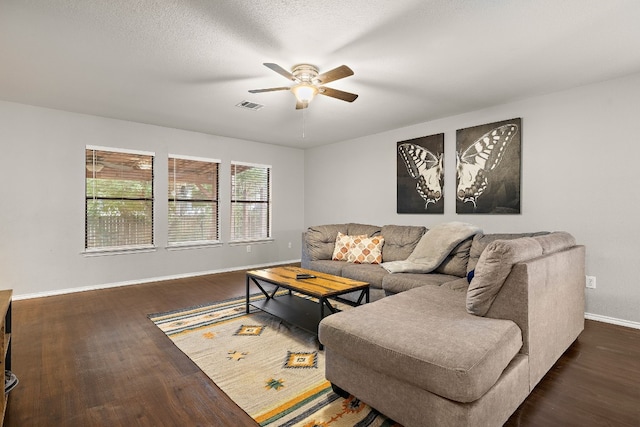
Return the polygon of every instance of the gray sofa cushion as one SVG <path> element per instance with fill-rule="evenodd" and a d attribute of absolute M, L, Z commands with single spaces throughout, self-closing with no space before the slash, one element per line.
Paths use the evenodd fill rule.
<path fill-rule="evenodd" d="M 535 237 L 534 239 L 541 245 L 544 254 L 554 253 L 576 245 L 576 241 L 574 237 L 570 234 L 566 232 L 554 232 L 549 234 Z"/>
<path fill-rule="evenodd" d="M 331 260 L 333 253 L 338 232 L 348 235 L 363 235 L 372 236 L 380 233 L 380 226 L 355 223 L 349 223 L 347 224 L 333 224 L 314 226 L 308 228 L 305 234 L 305 239 L 308 257 L 310 261 L 319 260 Z"/>
<path fill-rule="evenodd" d="M 391 273 L 429 273 L 435 270 L 451 253 L 461 242 L 480 232 L 480 230 L 477 226 L 467 223 L 454 221 L 439 224 L 427 231 L 418 242 L 410 256 L 405 260 L 394 261 L 390 262 L 386 261 L 381 265 Z"/>
<path fill-rule="evenodd" d="M 466 312 L 464 307 L 465 293 L 429 286 L 425 286 L 388 297 L 372 303 L 326 317 L 320 324 L 319 333 L 320 341 L 332 351 L 376 371 L 449 399 L 460 402 L 471 402 L 481 397 L 493 386 L 523 344 L 520 329 L 511 320 L 493 319 L 474 316 Z"/>
<path fill-rule="evenodd" d="M 469 238 L 461 243 L 452 250 L 450 254 L 440 265 L 435 271 L 437 273 L 452 275 L 460 277 L 466 277 L 468 261 L 473 238 Z"/>
<path fill-rule="evenodd" d="M 469 258 L 467 266 L 467 273 L 475 269 L 477 263 L 482 253 L 488 244 L 496 240 L 510 240 L 525 237 L 531 237 L 549 234 L 547 231 L 541 231 L 543 232 L 525 233 L 505 233 L 483 234 L 478 234 L 474 236 L 469 254 Z"/>
<path fill-rule="evenodd" d="M 441 288 L 453 290 L 463 292 L 467 292 L 469 286 L 469 282 L 468 282 L 466 277 L 462 277 L 464 278 L 458 278 L 454 280 L 446 282 L 441 285 Z"/>
<path fill-rule="evenodd" d="M 381 234 L 381 227 L 374 225 L 365 224 L 357 223 L 347 223 L 347 234 L 352 235 L 366 235 L 369 237 Z"/>
<path fill-rule="evenodd" d="M 474 276 L 470 283 L 467 293 L 466 304 L 467 312 L 480 316 L 484 316 L 491 306 L 514 264 L 541 256 L 542 248 L 535 239 L 527 237 L 510 240 L 496 240 L 490 243 L 482 253 L 476 266 Z"/>
<path fill-rule="evenodd" d="M 383 288 L 387 294 L 393 294 L 407 291 L 407 290 L 423 286 L 440 286 L 446 283 L 459 279 L 457 276 L 446 275 L 434 273 L 425 274 L 423 273 L 396 273 L 392 274 L 388 274 L 383 277 L 382 284 Z"/>
<path fill-rule="evenodd" d="M 330 225 L 324 225 L 309 227 L 306 232 L 305 238 L 308 256 L 311 261 L 318 260 L 331 260 L 338 232 L 345 234 L 347 234 L 347 224 L 332 224 Z"/>
<path fill-rule="evenodd" d="M 379 264 L 366 264 L 344 263 L 345 264 L 342 268 L 341 276 L 347 278 L 355 280 L 362 281 L 369 283 L 371 288 L 377 288 L 382 289 L 382 285 L 383 277 L 388 274 Z"/>
<path fill-rule="evenodd" d="M 421 238 L 427 230 L 425 227 L 419 226 L 386 225 L 381 228 L 381 234 L 385 239 L 385 244 L 383 247 L 383 262 L 388 262 L 393 261 L 404 260 L 408 258 Z"/>
<path fill-rule="evenodd" d="M 343 261 L 323 260 L 314 260 L 308 262 L 308 266 L 304 267 L 311 270 L 334 275 L 341 276 L 342 270 L 347 263 Z"/>

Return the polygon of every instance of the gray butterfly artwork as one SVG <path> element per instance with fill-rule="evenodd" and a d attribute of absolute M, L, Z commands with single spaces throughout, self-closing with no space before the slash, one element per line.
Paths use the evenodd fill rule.
<path fill-rule="evenodd" d="M 400 142 L 397 147 L 398 155 L 398 178 L 397 213 L 444 213 L 443 189 L 444 183 L 443 153 L 444 141 L 444 133 Z"/>
<path fill-rule="evenodd" d="M 456 179 L 456 213 L 520 213 L 520 137 L 521 119 L 514 120 L 458 130 L 458 135 L 456 157 L 457 162 Z"/>

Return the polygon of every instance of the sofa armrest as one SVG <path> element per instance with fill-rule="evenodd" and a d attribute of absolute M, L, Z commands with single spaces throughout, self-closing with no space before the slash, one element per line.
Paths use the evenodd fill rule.
<path fill-rule="evenodd" d="M 567 249 L 520 263 L 516 263 L 485 317 L 508 319 L 514 321 L 522 330 L 523 346 L 520 352 L 529 355 L 530 377 L 530 389 L 534 387 L 568 347 L 572 344 L 584 328 L 585 297 L 584 293 L 585 261 L 585 246 L 574 246 Z"/>

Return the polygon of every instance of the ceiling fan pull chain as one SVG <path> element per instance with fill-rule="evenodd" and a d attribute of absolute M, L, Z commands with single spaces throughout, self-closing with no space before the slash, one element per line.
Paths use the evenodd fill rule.
<path fill-rule="evenodd" d="M 304 139 L 306 135 L 306 122 L 305 109 L 302 109 L 302 138 Z"/>

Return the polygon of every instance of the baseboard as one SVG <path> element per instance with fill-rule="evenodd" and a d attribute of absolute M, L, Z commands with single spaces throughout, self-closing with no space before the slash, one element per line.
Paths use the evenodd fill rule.
<path fill-rule="evenodd" d="M 640 322 L 636 322 L 619 319 L 590 313 L 585 313 L 585 319 L 608 323 L 617 325 L 636 329 L 640 329 Z"/>
<path fill-rule="evenodd" d="M 298 259 L 273 263 L 234 267 L 222 269 L 168 276 L 157 277 L 121 282 L 95 285 L 83 287 L 69 288 L 29 294 L 13 295 L 12 300 L 21 300 L 37 298 L 60 295 L 72 293 L 81 292 L 104 289 L 116 287 L 135 285 L 160 281 L 180 279 L 228 272 L 268 267 L 269 266 L 283 265 L 295 263 L 298 263 L 302 260 Z"/>

